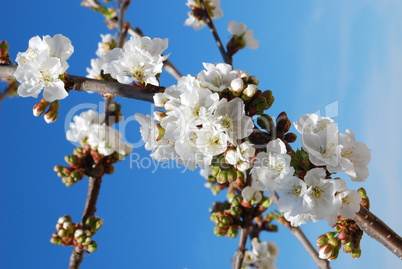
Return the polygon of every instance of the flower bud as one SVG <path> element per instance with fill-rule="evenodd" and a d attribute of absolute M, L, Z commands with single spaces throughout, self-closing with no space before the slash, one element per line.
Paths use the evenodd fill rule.
<path fill-rule="evenodd" d="M 156 107 L 160 108 L 164 108 L 166 102 L 170 100 L 162 93 L 156 93 L 153 98 L 154 99 L 154 103 Z"/>
<path fill-rule="evenodd" d="M 91 243 L 87 246 L 85 248 L 86 251 L 90 253 L 92 253 L 97 250 L 97 243 L 95 241 L 91 241 Z"/>
<path fill-rule="evenodd" d="M 232 93 L 236 96 L 240 96 L 240 94 L 243 90 L 244 86 L 244 83 L 242 79 L 241 78 L 237 78 L 231 81 L 231 83 L 230 88 L 229 88 Z"/>
<path fill-rule="evenodd" d="M 218 226 L 215 226 L 214 229 L 214 234 L 218 236 L 222 236 L 226 235 L 227 231 L 227 228 L 223 228 Z"/>
<path fill-rule="evenodd" d="M 221 171 L 222 170 L 218 167 L 216 166 L 212 166 L 214 167 L 211 167 L 211 175 L 216 178 Z"/>
<path fill-rule="evenodd" d="M 237 178 L 237 171 L 235 169 L 231 169 L 229 170 L 228 171 L 228 177 L 227 177 L 229 182 L 234 182 Z"/>
<path fill-rule="evenodd" d="M 47 123 L 51 123 L 57 120 L 58 116 L 58 114 L 59 104 L 57 100 L 51 103 L 50 102 L 50 106 L 49 110 L 45 113 L 44 118 L 46 122 Z"/>
<path fill-rule="evenodd" d="M 7 41 L 0 41 L 0 64 L 9 64 L 11 63 L 10 58 L 8 53 L 9 47 Z"/>
<path fill-rule="evenodd" d="M 242 100 L 247 101 L 251 99 L 256 93 L 258 89 L 258 87 L 256 85 L 252 84 L 248 84 L 246 88 L 246 89 L 243 90 Z"/>
<path fill-rule="evenodd" d="M 297 135 L 293 133 L 287 133 L 286 135 L 285 133 L 284 140 L 287 141 L 288 143 L 292 143 L 296 141 L 297 137 Z"/>
<path fill-rule="evenodd" d="M 255 84 L 253 85 L 258 85 L 259 83 L 259 81 L 257 77 L 255 76 L 250 76 L 248 80 L 248 83 Z"/>
<path fill-rule="evenodd" d="M 42 115 L 47 107 L 47 106 L 51 103 L 45 100 L 46 99 L 41 99 L 39 102 L 34 105 L 33 110 L 33 115 L 36 116 Z"/>
<path fill-rule="evenodd" d="M 226 170 L 221 170 L 219 174 L 217 175 L 216 179 L 219 183 L 223 184 L 221 183 L 226 183 L 228 180 L 228 171 Z"/>
<path fill-rule="evenodd" d="M 229 226 L 229 227 L 226 234 L 229 238 L 233 238 L 237 236 L 238 232 L 238 226 L 232 225 L 233 226 Z"/>

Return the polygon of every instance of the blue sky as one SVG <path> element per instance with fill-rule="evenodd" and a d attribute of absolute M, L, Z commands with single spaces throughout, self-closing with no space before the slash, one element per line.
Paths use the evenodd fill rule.
<path fill-rule="evenodd" d="M 402 124 L 400 120 L 402 87 L 402 4 L 397 0 L 369 1 L 335 1 L 260 1 L 222 0 L 223 17 L 215 22 L 224 42 L 228 40 L 227 23 L 231 20 L 245 22 L 261 43 L 258 50 L 244 49 L 234 57 L 234 66 L 259 77 L 260 88 L 272 90 L 276 100 L 268 114 L 274 116 L 285 110 L 292 121 L 297 121 L 302 114 L 316 112 L 335 118 L 342 133 L 348 128 L 354 131 L 358 141 L 366 143 L 371 150 L 370 176 L 364 183 L 354 184 L 347 180 L 350 189 L 365 187 L 371 199 L 372 211 L 402 235 L 399 192 L 402 188 L 399 172 Z M 213 196 L 204 186 L 204 179 L 195 172 L 187 171 L 172 164 L 162 169 L 160 162 L 153 165 L 148 153 L 141 147 L 134 149 L 133 159 L 116 164 L 116 173 L 103 179 L 97 214 L 105 220 L 104 226 L 94 238 L 100 247 L 94 254 L 85 257 L 82 268 L 228 268 L 230 258 L 236 250 L 237 240 L 214 237 L 208 209 L 214 201 L 225 199 Z M 69 188 L 65 187 L 53 171 L 53 165 L 64 164 L 64 155 L 70 155 L 74 147 L 65 138 L 65 117 L 71 118 L 71 111 L 102 107 L 100 95 L 73 92 L 61 102 L 60 119 L 55 123 L 48 125 L 40 118 L 32 117 L 32 106 L 38 101 L 31 98 L 19 98 L 7 99 L 0 104 L 0 116 L 3 126 L 0 132 L 0 221 L 0 251 L 4 268 L 66 268 L 71 249 L 50 244 L 49 239 L 59 215 L 70 214 L 77 223 L 80 219 L 85 200 L 87 186 L 85 180 Z M 0 38 L 9 41 L 11 58 L 15 59 L 17 52 L 26 50 L 30 38 L 36 35 L 52 35 L 60 33 L 70 38 L 76 50 L 69 60 L 69 74 L 85 76 L 90 59 L 94 58 L 100 34 L 108 33 L 101 16 L 79 5 L 80 1 L 23 1 L 6 1 L 2 19 L 11 23 L 2 29 Z M 207 28 L 196 32 L 183 25 L 188 9 L 183 1 L 133 1 L 125 17 L 135 27 L 140 27 L 147 36 L 169 38 L 169 58 L 183 74 L 197 74 L 202 68 L 202 62 L 218 62 L 222 59 Z M 400 261 L 380 244 L 365 236 L 362 243 L 362 258 L 355 260 L 342 253 L 337 261 L 332 262 L 332 268 L 374 268 L 378 267 L 393 268 L 400 266 Z M 279 234 L 263 234 L 263 240 L 275 240 L 280 249 L 277 266 L 281 268 L 294 268 L 302 263 L 304 268 L 314 268 L 314 263 L 285 228 L 281 228 Z M 128 119 L 136 112 L 151 113 L 151 103 L 116 98 L 123 106 L 123 113 Z M 302 226 L 311 241 L 330 229 L 325 222 Z M 140 140 L 138 122 L 128 120 L 125 134 L 128 141 L 134 144 Z M 161 84 L 168 87 L 176 81 L 165 72 L 161 78 Z M 147 169 L 137 168 L 136 157 L 141 159 Z"/>

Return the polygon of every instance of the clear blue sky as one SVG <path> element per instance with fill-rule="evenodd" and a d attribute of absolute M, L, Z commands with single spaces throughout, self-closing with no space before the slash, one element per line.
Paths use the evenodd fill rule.
<path fill-rule="evenodd" d="M 399 174 L 402 124 L 401 120 L 402 74 L 402 3 L 395 1 L 344 0 L 336 1 L 312 0 L 300 1 L 222 0 L 223 17 L 215 22 L 224 42 L 228 41 L 227 23 L 231 20 L 241 21 L 255 31 L 255 38 L 261 41 L 259 50 L 242 50 L 234 57 L 234 66 L 257 76 L 260 81 L 260 88 L 273 90 L 276 101 L 269 113 L 274 116 L 285 110 L 293 122 L 303 114 L 317 112 L 335 118 L 342 132 L 347 128 L 354 130 L 358 141 L 365 142 L 372 151 L 371 174 L 364 184 L 347 184 L 353 190 L 363 185 L 371 198 L 372 211 L 402 235 L 399 194 L 402 186 Z M 213 235 L 208 209 L 215 200 L 223 200 L 223 197 L 215 197 L 203 186 L 204 180 L 198 173 L 172 167 L 163 169 L 152 164 L 148 169 L 136 169 L 136 163 L 128 159 L 116 165 L 115 175 L 104 177 L 96 214 L 105 220 L 104 226 L 94 238 L 100 247 L 94 254 L 85 257 L 82 268 L 175 268 L 202 269 L 229 268 L 229 260 L 236 250 L 237 239 L 219 238 Z M 100 95 L 72 92 L 70 96 L 61 102 L 60 119 L 55 123 L 47 125 L 42 118 L 33 118 L 32 107 L 38 100 L 31 98 L 7 99 L 0 104 L 0 116 L 2 123 L 0 134 L 0 254 L 4 268 L 67 268 L 71 248 L 52 245 L 48 242 L 58 217 L 69 213 L 77 223 L 81 217 L 87 190 L 86 179 L 67 189 L 53 171 L 53 165 L 64 164 L 64 156 L 71 154 L 74 147 L 65 138 L 65 117 L 72 111 L 102 107 Z M 76 50 L 70 59 L 68 73 L 85 76 L 90 59 L 94 58 L 100 34 L 108 33 L 101 16 L 79 5 L 80 1 L 4 1 L 2 16 L 3 25 L 0 38 L 9 41 L 11 57 L 14 61 L 17 52 L 26 50 L 30 38 L 36 35 L 52 35 L 60 33 L 70 38 Z M 183 25 L 188 10 L 184 1 L 133 1 L 125 17 L 135 27 L 140 27 L 147 36 L 169 38 L 170 59 L 182 73 L 196 75 L 202 68 L 202 62 L 221 62 L 221 57 L 207 28 L 197 32 Z M 332 268 L 398 268 L 402 263 L 378 243 L 365 236 L 362 245 L 362 258 L 354 260 L 342 252 L 339 259 L 332 263 Z M 315 268 L 314 263 L 284 227 L 276 234 L 265 234 L 262 240 L 275 240 L 280 249 L 277 266 L 281 268 Z M 116 98 L 123 106 L 123 113 L 127 118 L 138 112 L 150 114 L 150 103 Z M 311 241 L 330 229 L 325 223 L 302 226 Z M 130 121 L 126 129 L 126 139 L 133 144 L 140 140 L 138 123 Z M 151 161 L 146 151 L 141 147 L 134 150 L 146 165 Z M 160 84 L 167 86 L 176 83 L 169 74 L 163 73 Z"/>

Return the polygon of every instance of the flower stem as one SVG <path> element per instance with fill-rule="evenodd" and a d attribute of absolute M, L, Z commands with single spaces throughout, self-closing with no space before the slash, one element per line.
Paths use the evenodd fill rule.
<path fill-rule="evenodd" d="M 201 0 L 199 0 L 200 3 L 204 12 L 204 18 L 209 28 L 215 39 L 216 43 L 225 63 L 232 65 L 232 58 L 225 50 L 221 41 L 220 37 L 218 33 L 211 17 L 208 11 L 207 5 L 205 1 Z"/>

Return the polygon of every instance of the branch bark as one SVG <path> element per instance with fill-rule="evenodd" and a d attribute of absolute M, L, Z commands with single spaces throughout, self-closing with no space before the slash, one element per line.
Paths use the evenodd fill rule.
<path fill-rule="evenodd" d="M 235 269 L 241 269 L 245 255 L 245 252 L 246 248 L 245 248 L 247 241 L 248 236 L 251 230 L 249 229 L 252 227 L 244 227 L 246 228 L 241 228 L 240 232 L 240 236 L 238 246 L 237 253 L 236 251 Z"/>
<path fill-rule="evenodd" d="M 72 75 L 68 75 L 70 80 L 66 90 L 86 91 L 90 91 L 95 92 L 102 94 L 109 94 L 117 96 L 150 102 L 153 102 L 153 95 L 156 93 L 165 91 L 165 87 L 158 86 L 154 86 L 150 85 L 145 88 L 133 87 L 133 86 L 116 82 L 107 81 L 92 79 L 84 77 Z M 16 64 L 12 64 L 8 65 L 0 65 L 0 78 L 10 79 L 14 78 L 14 74 L 17 66 Z"/>
<path fill-rule="evenodd" d="M 402 238 L 380 219 L 375 215 L 365 208 L 361 206 L 360 211 L 355 214 L 354 220 L 365 233 L 386 247 L 400 259 L 402 259 Z"/>

